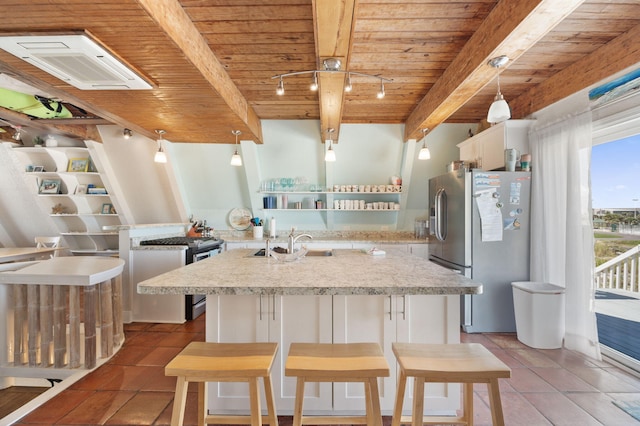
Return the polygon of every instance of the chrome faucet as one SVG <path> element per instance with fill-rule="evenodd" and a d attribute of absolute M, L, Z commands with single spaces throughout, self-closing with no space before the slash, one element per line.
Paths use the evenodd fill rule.
<path fill-rule="evenodd" d="M 309 234 L 300 234 L 296 236 L 294 235 L 295 231 L 295 228 L 292 228 L 290 233 L 288 237 L 288 253 L 293 253 L 295 248 L 295 244 L 299 238 L 304 237 L 308 237 L 309 239 L 313 239 L 313 237 Z"/>

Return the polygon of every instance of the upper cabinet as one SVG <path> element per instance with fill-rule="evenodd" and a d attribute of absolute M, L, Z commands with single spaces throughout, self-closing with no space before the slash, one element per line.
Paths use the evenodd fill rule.
<path fill-rule="evenodd" d="M 493 170 L 504 169 L 505 165 L 504 158 L 504 149 L 513 148 L 517 149 L 520 155 L 529 153 L 528 130 L 534 120 L 508 120 L 491 127 L 457 145 L 460 150 L 460 160 L 472 162 L 476 162 L 478 168 L 485 170 Z"/>
<path fill-rule="evenodd" d="M 25 180 L 29 189 L 37 199 L 39 205 L 54 221 L 68 248 L 75 254 L 118 254 L 118 233 L 113 227 L 121 223 L 117 210 L 100 173 L 93 162 L 88 148 L 82 145 L 72 147 L 17 147 L 15 151 L 24 171 Z"/>

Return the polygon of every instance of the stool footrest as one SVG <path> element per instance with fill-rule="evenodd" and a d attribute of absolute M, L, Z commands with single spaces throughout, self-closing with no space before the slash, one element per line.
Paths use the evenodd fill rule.
<path fill-rule="evenodd" d="M 463 417 L 443 416 L 423 416 L 423 424 L 429 425 L 430 424 L 438 425 L 443 424 L 458 424 L 465 425 L 469 423 Z M 402 416 L 401 419 L 400 424 L 413 424 L 412 416 Z"/>
<path fill-rule="evenodd" d="M 349 424 L 367 424 L 367 416 L 302 416 L 301 423 L 303 425 L 334 425 L 338 424 L 342 425 Z"/>
<path fill-rule="evenodd" d="M 232 425 L 246 425 L 251 424 L 251 417 L 247 415 L 210 415 L 205 416 L 205 424 Z M 268 416 L 262 415 L 262 425 L 270 424 Z"/>

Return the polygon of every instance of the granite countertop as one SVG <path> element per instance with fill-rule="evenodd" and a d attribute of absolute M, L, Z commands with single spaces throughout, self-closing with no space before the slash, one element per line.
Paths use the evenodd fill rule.
<path fill-rule="evenodd" d="M 386 254 L 375 256 L 359 250 L 333 250 L 333 256 L 308 256 L 293 262 L 279 263 L 274 258 L 254 257 L 255 249 L 239 249 L 225 252 L 202 261 L 191 264 L 138 283 L 138 294 L 174 294 L 269 295 L 273 294 L 286 295 L 449 295 L 482 293 L 482 284 L 422 258 L 392 249 L 386 250 Z"/>
<path fill-rule="evenodd" d="M 390 244 L 429 244 L 429 239 L 419 239 L 415 238 L 413 232 L 401 231 L 312 231 L 296 230 L 296 235 L 304 233 L 314 236 L 312 240 L 305 240 L 306 244 L 321 243 L 342 243 L 349 242 L 353 243 Z M 224 241 L 226 243 L 260 243 L 264 244 L 267 238 L 266 232 L 264 239 L 254 239 L 252 229 L 244 231 L 229 230 L 219 231 L 213 231 L 213 236 Z M 131 239 L 129 247 L 133 250 L 175 250 L 178 246 L 140 246 L 140 241 L 143 240 L 165 237 L 182 236 L 185 234 L 180 234 L 172 233 Z M 270 238 L 272 246 L 277 245 L 287 244 L 289 231 L 282 230 L 278 233 L 276 238 Z"/>

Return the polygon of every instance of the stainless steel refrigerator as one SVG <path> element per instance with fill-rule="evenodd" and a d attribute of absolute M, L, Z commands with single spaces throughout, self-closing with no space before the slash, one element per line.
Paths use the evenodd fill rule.
<path fill-rule="evenodd" d="M 448 268 L 455 270 L 483 284 L 483 293 L 478 295 L 461 295 L 461 324 L 464 332 L 515 332 L 515 323 L 511 281 L 529 281 L 530 201 L 531 172 L 488 172 L 480 171 L 466 172 L 459 169 L 429 180 L 430 233 L 433 241 L 429 245 L 429 259 Z"/>

